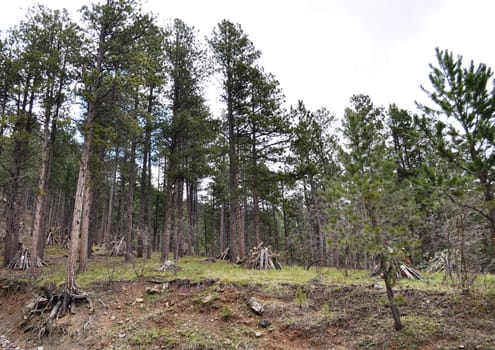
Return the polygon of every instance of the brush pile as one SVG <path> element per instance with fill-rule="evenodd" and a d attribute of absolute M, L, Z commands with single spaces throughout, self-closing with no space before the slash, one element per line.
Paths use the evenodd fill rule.
<path fill-rule="evenodd" d="M 220 253 L 217 257 L 217 259 L 222 260 L 230 260 L 230 249 L 228 246 L 225 250 Z"/>
<path fill-rule="evenodd" d="M 282 269 L 282 266 L 278 257 L 270 249 L 270 247 L 263 247 L 263 241 L 257 247 L 253 247 L 250 251 L 248 256 L 241 263 L 242 267 L 253 269 Z"/>
<path fill-rule="evenodd" d="M 404 278 L 406 278 L 414 280 L 418 280 L 422 279 L 422 278 L 421 274 L 417 270 L 410 266 L 405 263 L 401 262 L 394 261 L 395 265 L 394 271 L 396 271 L 396 275 L 397 279 Z M 372 277 L 378 276 L 381 274 L 382 270 L 381 266 L 377 264 L 372 271 L 371 274 Z"/>
<path fill-rule="evenodd" d="M 125 254 L 126 250 L 126 242 L 124 241 L 124 237 L 123 237 L 119 240 L 121 241 L 116 241 L 112 242 L 112 245 L 111 256 L 122 256 Z"/>
<path fill-rule="evenodd" d="M 23 248 L 25 247 L 20 247 L 16 254 L 12 260 L 7 267 L 8 269 L 17 270 L 29 270 L 32 266 L 32 260 L 31 255 L 29 249 Z M 41 268 L 42 266 L 46 266 L 46 263 L 39 258 L 37 258 L 36 267 Z"/>

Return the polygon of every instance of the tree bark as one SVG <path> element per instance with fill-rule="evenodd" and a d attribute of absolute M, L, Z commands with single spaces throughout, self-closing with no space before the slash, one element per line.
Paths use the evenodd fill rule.
<path fill-rule="evenodd" d="M 195 214 L 194 210 L 195 196 L 195 191 L 194 187 L 195 187 L 192 183 L 187 184 L 188 189 L 187 193 L 188 225 L 188 233 L 187 237 L 188 249 L 188 255 L 194 255 L 194 247 L 195 225 Z"/>
<path fill-rule="evenodd" d="M 90 104 L 88 115 L 88 120 L 87 125 L 89 129 L 84 142 L 78 177 L 73 213 L 70 238 L 71 239 L 67 265 L 66 267 L 65 286 L 66 291 L 72 291 L 77 290 L 75 268 L 78 256 L 82 219 L 86 189 L 88 183 L 89 173 L 89 162 L 91 142 L 91 131 L 92 118 L 95 114 L 95 106 Z"/>
<path fill-rule="evenodd" d="M 33 223 L 31 232 L 32 238 L 31 258 L 34 263 L 30 265 L 32 270 L 36 272 L 37 266 L 37 262 L 39 255 L 39 250 L 43 245 L 40 246 L 40 241 L 44 240 L 44 236 L 41 232 L 42 222 L 42 215 L 44 207 L 44 203 L 46 198 L 47 180 L 48 157 L 49 153 L 49 127 L 51 116 L 50 106 L 45 107 L 45 116 L 43 125 L 43 129 L 41 151 L 41 161 L 38 176 L 38 185 L 35 206 Z"/>
<path fill-rule="evenodd" d="M 130 260 L 132 255 L 133 227 L 134 205 L 135 178 L 136 176 L 135 174 L 136 142 L 134 138 L 131 143 L 131 150 L 129 164 L 129 176 L 128 187 L 127 194 L 128 192 L 127 203 L 127 215 L 126 226 L 127 224 L 126 233 L 126 249 L 125 260 L 128 261 Z"/>
<path fill-rule="evenodd" d="M 225 232 L 224 224 L 225 220 L 225 209 L 223 203 L 220 204 L 219 232 L 219 241 L 220 253 L 224 251 L 225 249 L 225 239 L 224 241 L 225 236 L 224 232 Z"/>
<path fill-rule="evenodd" d="M 84 186 L 83 203 L 81 216 L 80 235 L 79 263 L 79 272 L 84 272 L 87 270 L 88 262 L 89 236 L 89 230 L 90 216 L 92 204 L 92 191 L 90 181 L 90 170 L 88 164 L 88 174 L 85 179 L 86 183 Z"/>
<path fill-rule="evenodd" d="M 172 221 L 174 220 L 175 204 L 175 190 L 173 185 L 169 185 L 167 196 L 165 212 L 165 223 L 162 246 L 162 251 L 161 260 L 164 261 L 168 260 L 170 249 L 170 240 L 172 232 L 172 225 L 173 227 Z"/>
<path fill-rule="evenodd" d="M 114 167 L 112 173 L 112 177 L 107 210 L 107 218 L 105 224 L 103 236 L 103 240 L 104 246 L 106 250 L 110 250 L 111 233 L 113 222 L 113 212 L 116 180 L 118 165 L 119 149 L 120 148 L 116 147 L 115 154 L 115 158 Z"/>
<path fill-rule="evenodd" d="M 183 212 L 184 214 L 183 205 L 183 198 L 184 184 L 184 180 L 178 178 L 177 182 L 176 211 L 176 217 L 174 221 L 175 225 L 174 234 L 175 242 L 174 259 L 178 259 L 178 258 L 183 256 L 184 228 L 183 221 L 184 223 Z"/>

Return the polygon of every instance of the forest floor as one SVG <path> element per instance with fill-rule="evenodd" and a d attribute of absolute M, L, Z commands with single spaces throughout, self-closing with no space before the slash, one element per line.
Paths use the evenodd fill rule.
<path fill-rule="evenodd" d="M 263 271 L 247 270 L 225 262 L 186 257 L 178 261 L 179 270 L 175 272 L 158 272 L 158 257 L 151 260 L 137 259 L 131 263 L 124 263 L 122 257 L 113 258 L 97 256 L 91 259 L 89 271 L 78 275 L 78 285 L 91 295 L 92 307 L 87 303 L 77 305 L 73 313 L 56 320 L 53 324 L 55 331 L 50 337 L 38 338 L 37 334 L 23 331 L 20 326 L 25 316 L 25 306 L 37 295 L 41 293 L 41 286 L 48 282 L 62 286 L 65 259 L 60 249 L 47 250 L 48 264 L 35 279 L 26 273 L 0 269 L 0 334 L 23 349 L 95 349 L 495 349 L 495 279 L 491 276 L 479 277 L 477 286 L 467 294 L 440 283 L 440 276 L 431 276 L 422 281 L 402 281 L 396 288 L 404 329 L 398 332 L 394 330 L 381 281 L 369 277 L 367 271 L 351 271 L 347 277 L 340 270 L 319 268 L 308 271 L 298 267 L 286 267 L 280 271 Z M 247 302 L 252 296 L 265 306 L 263 315 L 257 315 L 248 308 Z M 262 320 L 268 321 L 266 327 L 259 325 Z"/>

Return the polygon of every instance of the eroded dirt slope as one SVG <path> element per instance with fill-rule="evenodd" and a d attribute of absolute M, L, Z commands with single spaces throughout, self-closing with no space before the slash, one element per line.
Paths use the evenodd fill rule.
<path fill-rule="evenodd" d="M 55 332 L 51 337 L 39 339 L 33 332 L 24 333 L 19 326 L 23 319 L 24 306 L 40 291 L 24 283 L 15 282 L 11 279 L 2 279 L 0 297 L 0 334 L 24 348 L 41 346 L 45 349 L 460 349 L 495 349 L 495 299 L 488 296 L 406 290 L 400 291 L 401 311 L 405 329 L 400 332 L 393 331 L 388 309 L 384 303 L 384 291 L 370 286 L 324 286 L 317 283 L 302 286 L 303 298 L 295 298 L 298 286 L 278 284 L 250 285 L 234 285 L 211 280 L 192 282 L 188 280 L 142 280 L 131 282 L 116 282 L 109 286 L 95 286 L 91 291 L 92 309 L 86 304 L 77 305 L 73 314 L 57 320 L 54 325 Z M 264 305 L 264 313 L 258 316 L 248 308 L 247 300 L 253 296 Z"/>

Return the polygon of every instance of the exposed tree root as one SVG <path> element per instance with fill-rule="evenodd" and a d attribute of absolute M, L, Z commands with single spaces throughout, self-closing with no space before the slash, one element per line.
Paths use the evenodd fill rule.
<path fill-rule="evenodd" d="M 86 302 L 90 304 L 91 314 L 93 310 L 91 300 L 87 294 L 81 290 L 75 289 L 70 290 L 66 289 L 60 292 L 54 290 L 53 285 L 47 284 L 43 289 L 44 296 L 38 296 L 26 306 L 25 311 L 24 319 L 20 327 L 26 332 L 30 331 L 38 335 L 38 338 L 51 335 L 55 333 L 64 333 L 63 327 L 56 325 L 55 321 L 69 313 L 74 313 L 73 311 L 75 304 Z"/>

